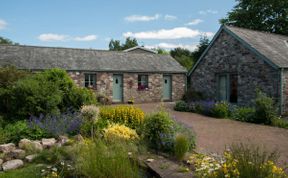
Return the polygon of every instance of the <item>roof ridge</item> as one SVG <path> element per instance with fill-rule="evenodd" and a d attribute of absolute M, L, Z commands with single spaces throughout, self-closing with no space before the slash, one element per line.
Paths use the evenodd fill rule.
<path fill-rule="evenodd" d="M 106 50 L 100 49 L 84 48 L 79 48 L 65 47 L 61 47 L 45 46 L 28 45 L 18 45 L 4 44 L 0 44 L 0 46 L 4 46 L 19 47 L 36 48 L 42 48 L 55 49 L 72 50 L 89 51 L 95 51 L 109 53 L 119 54 L 123 54 L 126 55 L 127 53 L 128 52 L 122 51 L 118 51 Z M 148 55 L 148 53 L 129 53 L 129 55 Z M 149 55 L 158 55 L 160 54 L 154 53 L 149 53 Z"/>
<path fill-rule="evenodd" d="M 266 34 L 270 35 L 281 36 L 287 38 L 288 38 L 288 35 L 285 35 L 271 32 L 267 31 L 263 31 L 251 29 L 247 28 L 241 27 L 230 25 L 224 25 L 224 27 L 229 28 L 236 28 L 245 30 L 254 32 Z"/>

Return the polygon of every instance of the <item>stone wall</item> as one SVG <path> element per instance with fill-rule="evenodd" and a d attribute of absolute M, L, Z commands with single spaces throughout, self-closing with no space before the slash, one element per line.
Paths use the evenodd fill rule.
<path fill-rule="evenodd" d="M 238 41 L 223 30 L 215 41 L 213 45 L 205 56 L 191 75 L 190 79 L 191 85 L 190 90 L 201 92 L 212 99 L 217 99 L 217 74 L 226 73 L 233 73 L 238 74 L 238 105 L 253 105 L 256 94 L 255 89 L 259 88 L 270 96 L 278 100 L 280 95 L 280 72 L 272 67 L 246 48 Z"/>
<path fill-rule="evenodd" d="M 142 90 L 138 90 L 138 73 L 123 73 L 123 102 L 126 103 L 129 99 L 134 98 L 135 103 L 153 102 L 157 102 L 161 101 L 162 97 L 163 87 L 163 74 L 157 73 L 144 73 L 144 75 L 148 75 L 148 89 Z M 101 72 L 95 72 L 96 77 L 97 80 L 95 92 L 98 93 L 102 93 L 109 97 L 112 101 L 113 95 L 112 91 L 113 87 L 113 73 Z M 186 89 L 186 74 L 172 74 L 172 101 L 180 100 L 184 94 Z M 75 83 L 79 86 L 84 87 L 84 72 L 69 71 L 68 73 Z"/>

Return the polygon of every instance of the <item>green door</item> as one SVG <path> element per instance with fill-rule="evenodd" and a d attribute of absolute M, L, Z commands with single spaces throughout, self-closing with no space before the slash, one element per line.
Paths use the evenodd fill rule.
<path fill-rule="evenodd" d="M 163 78 L 163 100 L 171 100 L 172 92 L 172 87 L 171 83 L 172 84 L 171 80 L 171 76 L 167 75 L 164 75 Z"/>
<path fill-rule="evenodd" d="M 122 75 L 113 75 L 113 102 L 122 102 L 123 96 L 123 79 Z"/>

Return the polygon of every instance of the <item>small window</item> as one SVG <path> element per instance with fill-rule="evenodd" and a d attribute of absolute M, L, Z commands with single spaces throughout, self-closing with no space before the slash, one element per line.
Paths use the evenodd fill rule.
<path fill-rule="evenodd" d="M 143 90 L 148 89 L 148 75 L 138 75 L 138 90 Z"/>
<path fill-rule="evenodd" d="M 85 87 L 90 88 L 96 89 L 96 74 L 85 74 Z"/>

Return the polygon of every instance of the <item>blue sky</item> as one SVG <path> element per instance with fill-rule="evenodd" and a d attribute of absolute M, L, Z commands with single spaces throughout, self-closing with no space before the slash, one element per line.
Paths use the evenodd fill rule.
<path fill-rule="evenodd" d="M 141 45 L 148 47 L 160 47 L 168 49 L 180 46 L 191 50 L 195 49 L 201 35 L 206 35 L 211 38 L 216 32 L 220 26 L 218 21 L 221 17 L 225 17 L 228 11 L 232 9 L 235 4 L 235 0 L 203 0 L 199 1 L 193 0 L 147 0 L 143 1 L 137 0 L 107 0 L 103 1 L 89 0 L 27 0 L 23 1 L 19 0 L 1 0 L 0 23 L 0 36 L 3 36 L 21 44 L 29 45 L 85 48 L 108 49 L 108 44 L 111 38 L 123 41 L 127 36 L 135 37 Z"/>

